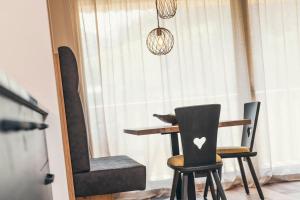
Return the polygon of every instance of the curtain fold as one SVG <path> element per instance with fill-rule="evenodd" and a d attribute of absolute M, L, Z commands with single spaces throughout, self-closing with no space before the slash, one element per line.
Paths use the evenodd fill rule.
<path fill-rule="evenodd" d="M 151 54 L 146 47 L 147 34 L 157 26 L 156 21 L 155 1 L 145 0 L 77 0 L 83 63 L 85 73 L 86 94 L 89 113 L 90 134 L 93 150 L 93 157 L 122 154 L 127 154 L 147 166 L 148 188 L 168 187 L 173 172 L 166 165 L 167 158 L 171 156 L 169 136 L 156 135 L 139 137 L 124 134 L 122 129 L 129 128 L 162 125 L 162 123 L 152 117 L 152 113 L 173 113 L 175 107 L 199 104 L 216 103 L 222 104 L 221 120 L 240 119 L 243 115 L 243 104 L 255 97 L 262 102 L 255 147 L 258 152 L 258 159 L 255 159 L 255 165 L 262 182 L 266 182 L 275 176 L 300 174 L 300 157 L 297 153 L 298 129 L 297 124 L 300 120 L 300 116 L 297 111 L 300 107 L 299 79 L 296 75 L 300 73 L 299 62 L 300 45 L 299 40 L 299 2 L 290 0 L 240 0 L 178 0 L 178 12 L 174 18 L 161 21 L 161 25 L 167 28 L 173 33 L 175 40 L 174 48 L 168 55 L 159 57 Z M 221 128 L 218 139 L 218 146 L 240 145 L 241 137 L 241 127 Z M 224 160 L 224 181 L 230 183 L 240 183 L 238 164 L 232 160 Z"/>

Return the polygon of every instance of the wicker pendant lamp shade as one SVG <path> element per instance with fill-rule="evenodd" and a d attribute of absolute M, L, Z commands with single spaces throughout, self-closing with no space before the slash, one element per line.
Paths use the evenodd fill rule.
<path fill-rule="evenodd" d="M 154 29 L 148 34 L 147 41 L 146 41 L 149 51 L 155 55 L 165 55 L 169 53 L 172 49 L 174 45 L 174 38 L 171 32 L 168 30 L 164 28 L 159 27 Z"/>
<path fill-rule="evenodd" d="M 176 13 L 177 9 L 177 0 L 156 0 L 156 4 L 158 12 L 160 18 L 164 19 L 168 19 L 174 17 Z"/>
<path fill-rule="evenodd" d="M 172 34 L 168 29 L 160 27 L 160 22 L 159 17 L 164 18 L 164 19 L 173 17 L 176 13 L 177 5 L 177 0 L 155 0 L 156 7 L 156 11 L 157 23 L 158 28 L 153 29 L 148 35 L 146 42 L 148 50 L 155 55 L 165 55 L 169 53 L 172 49 L 174 45 L 174 38 Z"/>

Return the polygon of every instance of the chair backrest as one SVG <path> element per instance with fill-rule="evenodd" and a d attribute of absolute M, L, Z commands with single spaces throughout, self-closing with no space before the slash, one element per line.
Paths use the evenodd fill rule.
<path fill-rule="evenodd" d="M 68 133 L 69 142 L 73 173 L 84 172 L 90 170 L 90 165 L 88 147 L 87 136 L 84 117 L 82 106 L 78 90 L 79 79 L 76 59 L 71 49 L 63 46 L 58 48 L 60 64 L 63 90 L 64 99 L 66 116 Z"/>
<path fill-rule="evenodd" d="M 181 138 L 183 150 L 184 160 L 184 167 L 190 167 L 203 165 L 216 164 L 216 159 L 217 136 L 221 106 L 218 104 L 213 104 L 211 105 L 205 105 L 176 108 L 175 111 L 178 122 Z"/>
<path fill-rule="evenodd" d="M 242 140 L 241 145 L 247 147 L 252 151 L 253 149 L 254 142 L 257 124 L 259 114 L 260 106 L 261 103 L 259 102 L 250 102 L 244 104 L 244 119 L 251 119 L 251 124 L 247 125 L 244 125 L 243 129 Z"/>

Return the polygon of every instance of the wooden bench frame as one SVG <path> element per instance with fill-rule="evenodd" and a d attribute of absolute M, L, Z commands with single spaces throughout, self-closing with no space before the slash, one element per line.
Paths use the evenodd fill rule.
<path fill-rule="evenodd" d="M 86 197 L 79 197 L 75 199 L 77 200 L 112 200 L 114 199 L 112 194 L 108 194 L 110 195 L 101 195 Z"/>

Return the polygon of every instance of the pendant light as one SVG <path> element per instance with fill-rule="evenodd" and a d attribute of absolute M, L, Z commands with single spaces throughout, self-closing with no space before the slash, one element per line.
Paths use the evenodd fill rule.
<path fill-rule="evenodd" d="M 160 0 L 156 0 L 156 4 L 157 18 L 158 28 L 153 29 L 148 35 L 146 43 L 147 45 L 148 50 L 155 55 L 165 55 L 169 53 L 172 49 L 174 45 L 174 38 L 172 34 L 168 29 L 160 27 L 159 19 L 158 2 Z"/>
<path fill-rule="evenodd" d="M 156 2 L 158 13 L 160 18 L 164 19 L 168 19 L 174 17 L 176 13 L 177 9 L 177 0 L 156 0 Z"/>
<path fill-rule="evenodd" d="M 172 49 L 174 45 L 174 38 L 172 34 L 168 29 L 159 27 L 154 29 L 149 33 L 147 40 L 147 46 L 150 52 L 154 54 L 155 55 L 165 55 L 169 53 Z"/>

